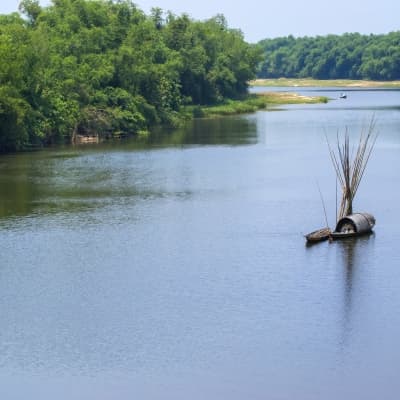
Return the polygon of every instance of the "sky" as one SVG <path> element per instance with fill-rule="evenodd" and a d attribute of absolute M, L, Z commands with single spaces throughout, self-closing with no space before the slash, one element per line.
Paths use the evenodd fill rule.
<path fill-rule="evenodd" d="M 148 13 L 152 7 L 159 7 L 166 11 L 171 11 L 175 14 L 187 13 L 194 19 L 203 20 L 219 14 L 224 14 L 230 28 L 241 29 L 247 42 L 256 42 L 262 39 L 292 35 L 296 37 L 335 34 L 342 34 L 346 32 L 358 32 L 364 34 L 379 34 L 400 30 L 400 0 L 337 0 L 328 2 L 319 0 L 248 0 L 244 1 L 224 0 L 196 0 L 188 3 L 183 0 L 132 0 L 139 8 Z M 19 0 L 0 0 L 0 14 L 10 13 L 18 10 Z M 51 0 L 40 0 L 41 5 L 48 5 Z"/>

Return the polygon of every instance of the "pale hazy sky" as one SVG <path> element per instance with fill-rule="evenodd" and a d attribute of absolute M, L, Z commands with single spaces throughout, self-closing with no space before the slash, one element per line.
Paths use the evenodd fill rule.
<path fill-rule="evenodd" d="M 348 32 L 359 32 L 363 34 L 376 33 L 386 33 L 393 31 L 400 30 L 400 0 L 336 0 L 332 1 L 310 0 L 248 0 L 244 1 L 226 0 L 196 0 L 188 3 L 182 0 L 138 0 L 133 2 L 147 14 L 152 7 L 159 7 L 165 10 L 170 10 L 176 14 L 187 13 L 194 19 L 205 19 L 221 13 L 227 18 L 229 27 L 241 29 L 247 41 L 254 42 L 264 38 L 292 35 L 297 36 L 306 36 L 325 35 L 330 33 L 337 34 Z M 8 13 L 17 11 L 19 0 L 0 0 L 0 13 Z M 39 0 L 42 5 L 50 4 L 50 0 Z"/>

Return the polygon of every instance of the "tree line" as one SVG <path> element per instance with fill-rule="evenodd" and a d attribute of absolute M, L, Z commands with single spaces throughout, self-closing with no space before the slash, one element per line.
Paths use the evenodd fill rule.
<path fill-rule="evenodd" d="M 248 81 L 254 77 L 261 59 L 261 52 L 258 46 L 246 43 L 241 32 L 230 28 L 222 14 L 205 21 L 195 21 L 185 14 L 178 16 L 155 7 L 148 16 L 129 0 L 53 0 L 50 6 L 42 8 L 37 0 L 24 0 L 20 3 L 19 12 L 0 16 L 0 152 L 19 150 L 27 147 L 69 140 L 76 134 L 89 134 L 93 132 L 108 135 L 123 133 L 133 134 L 146 130 L 155 123 L 176 124 L 181 117 L 183 106 L 219 103 L 227 98 L 238 98 L 247 92 Z"/>
<path fill-rule="evenodd" d="M 341 35 L 333 35 L 295 38 L 291 36 L 264 40 L 259 43 L 264 52 L 264 59 L 257 77 L 264 78 L 276 78 L 280 77 L 295 78 L 338 79 L 395 80 L 400 79 L 400 30 L 389 34 L 373 35 L 362 35 L 358 33 L 348 33 Z"/>

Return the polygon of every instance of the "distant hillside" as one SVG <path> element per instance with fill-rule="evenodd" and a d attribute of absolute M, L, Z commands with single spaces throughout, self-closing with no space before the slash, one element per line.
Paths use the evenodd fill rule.
<path fill-rule="evenodd" d="M 356 33 L 348 33 L 341 35 L 335 35 L 295 38 L 291 36 L 264 40 L 259 43 L 265 53 L 261 68 L 258 78 L 275 78 L 279 77 L 294 78 L 311 77 L 317 79 L 356 79 L 379 80 L 400 80 L 400 30 L 383 35 L 363 35 Z"/>

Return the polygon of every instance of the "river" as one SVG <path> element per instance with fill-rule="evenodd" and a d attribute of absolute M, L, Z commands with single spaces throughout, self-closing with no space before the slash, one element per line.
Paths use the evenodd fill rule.
<path fill-rule="evenodd" d="M 400 238 L 400 90 L 346 90 L 347 99 L 338 99 L 341 88 L 295 88 L 299 93 L 332 97 L 328 104 L 286 106 L 249 115 L 197 120 L 178 130 L 155 132 L 148 138 L 96 145 L 56 147 L 37 152 L 0 156 L 0 399 L 105 399 L 253 399 L 305 400 L 322 399 L 397 399 L 400 388 L 397 369 L 400 362 L 400 256 L 397 248 Z M 324 199 L 330 225 L 335 226 L 335 177 L 326 142 L 348 129 L 353 142 L 374 117 L 379 136 L 355 201 L 355 210 L 373 213 L 377 221 L 373 235 L 354 240 L 306 246 L 303 234 L 326 225 L 318 185 Z"/>

